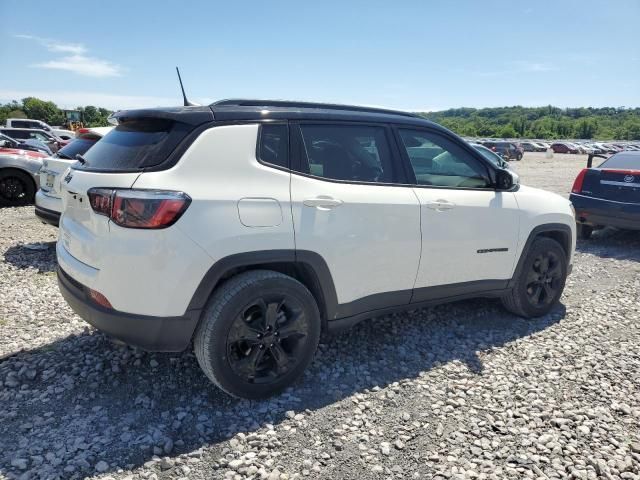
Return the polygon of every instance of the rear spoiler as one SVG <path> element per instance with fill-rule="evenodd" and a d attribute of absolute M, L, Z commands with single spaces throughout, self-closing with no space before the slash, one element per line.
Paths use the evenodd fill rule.
<path fill-rule="evenodd" d="M 214 120 L 214 116 L 210 107 L 194 106 L 189 106 L 185 107 L 176 107 L 126 110 L 121 110 L 110 115 L 110 122 L 116 121 L 120 124 L 130 120 L 140 118 L 151 118 L 171 120 L 188 124 L 194 126 Z"/>
<path fill-rule="evenodd" d="M 609 157 L 602 154 L 596 154 L 590 153 L 588 156 L 587 164 L 587 168 L 592 168 L 592 166 L 593 158 L 596 157 L 604 159 L 608 159 Z"/>

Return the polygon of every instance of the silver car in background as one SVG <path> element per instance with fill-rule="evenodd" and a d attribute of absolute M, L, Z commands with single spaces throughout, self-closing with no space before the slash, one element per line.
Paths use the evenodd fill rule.
<path fill-rule="evenodd" d="M 0 206 L 19 206 L 28 204 L 33 202 L 35 194 L 39 186 L 39 171 L 43 164 L 43 159 L 47 156 L 40 152 L 18 148 L 14 145 L 0 139 Z"/>
<path fill-rule="evenodd" d="M 66 171 L 76 160 L 78 155 L 82 156 L 97 142 L 105 135 L 115 127 L 104 127 L 82 128 L 77 133 L 77 137 L 55 154 L 44 160 L 39 176 L 40 190 L 37 191 L 35 198 L 35 214 L 42 222 L 58 226 L 62 209 L 61 190 L 61 182 Z"/>

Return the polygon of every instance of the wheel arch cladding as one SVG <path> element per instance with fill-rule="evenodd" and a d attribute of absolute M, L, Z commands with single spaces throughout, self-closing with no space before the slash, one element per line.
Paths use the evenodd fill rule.
<path fill-rule="evenodd" d="M 226 280 L 245 271 L 263 269 L 276 271 L 292 277 L 301 282 L 311 293 L 316 300 L 321 317 L 323 332 L 327 327 L 327 321 L 335 318 L 337 306 L 337 297 L 331 275 L 327 264 L 319 254 L 310 251 L 290 250 L 269 250 L 239 253 L 221 259 L 214 263 L 204 276 L 194 294 L 187 310 L 203 310 L 207 302 L 215 290 Z"/>
<path fill-rule="evenodd" d="M 509 283 L 509 287 L 512 287 L 520 273 L 527 255 L 533 243 L 536 239 L 541 237 L 553 239 L 559 243 L 566 255 L 567 266 L 569 264 L 572 248 L 571 241 L 571 227 L 562 223 L 550 223 L 536 226 L 530 233 L 520 255 L 514 274 Z"/>

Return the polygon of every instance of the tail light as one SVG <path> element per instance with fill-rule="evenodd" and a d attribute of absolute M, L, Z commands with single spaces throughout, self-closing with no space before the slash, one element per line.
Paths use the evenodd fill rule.
<path fill-rule="evenodd" d="M 171 226 L 180 218 L 191 202 L 191 198 L 183 192 L 144 190 L 125 190 L 102 188 L 93 188 L 88 191 L 90 204 L 93 210 L 98 214 L 106 216 L 117 225 L 128 228 L 149 229 L 161 229 Z"/>
<path fill-rule="evenodd" d="M 580 171 L 580 172 L 577 176 L 574 182 L 572 189 L 572 193 L 581 193 L 584 181 L 584 179 L 588 170 L 589 169 L 584 169 Z"/>

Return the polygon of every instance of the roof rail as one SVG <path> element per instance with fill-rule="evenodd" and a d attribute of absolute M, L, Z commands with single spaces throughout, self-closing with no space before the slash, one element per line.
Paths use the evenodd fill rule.
<path fill-rule="evenodd" d="M 210 105 L 211 107 L 222 106 L 237 106 L 260 107 L 307 108 L 353 111 L 399 115 L 417 118 L 421 118 L 420 116 L 409 112 L 400 111 L 388 109 L 371 107 L 346 105 L 325 103 L 298 101 L 274 100 L 246 99 L 227 99 L 215 102 Z"/>

